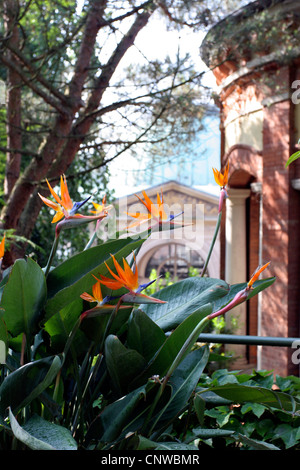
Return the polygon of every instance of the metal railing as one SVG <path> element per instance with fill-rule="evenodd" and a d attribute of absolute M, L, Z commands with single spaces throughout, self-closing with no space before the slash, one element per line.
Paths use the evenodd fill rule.
<path fill-rule="evenodd" d="M 209 343 L 232 344 L 258 345 L 265 346 L 270 346 L 291 347 L 296 344 L 300 346 L 300 338 L 284 337 L 269 337 L 259 336 L 241 335 L 219 334 L 200 334 L 198 341 L 200 342 Z"/>

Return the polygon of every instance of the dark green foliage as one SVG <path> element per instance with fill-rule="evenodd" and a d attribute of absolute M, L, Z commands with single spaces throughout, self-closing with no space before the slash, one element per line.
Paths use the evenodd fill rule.
<path fill-rule="evenodd" d="M 270 439 L 263 426 L 254 432 L 249 431 L 253 416 L 263 412 L 267 421 L 275 414 L 285 416 L 284 422 L 277 421 L 271 441 L 293 447 L 298 439 L 292 411 L 297 415 L 299 406 L 298 398 L 289 392 L 298 383 L 281 381 L 282 392 L 265 392 L 271 384 L 268 376 L 239 376 L 228 374 L 229 381 L 224 380 L 225 373 L 217 372 L 209 379 L 204 375 L 210 356 L 208 348 L 196 346 L 198 336 L 208 323 L 208 315 L 222 303 L 230 301 L 236 289 L 246 286 L 229 286 L 221 280 L 195 277 L 178 282 L 159 291 L 157 298 L 168 300 L 166 304 L 141 305 L 137 308 L 129 304 L 127 308 L 116 311 L 99 310 L 96 317 L 81 319 L 80 315 L 89 306 L 79 297 L 82 292 L 90 292 L 95 280 L 92 275 L 108 274 L 105 262 L 110 262 L 110 254 L 114 254 L 119 262 L 141 246 L 143 239 L 124 238 L 109 241 L 76 254 L 52 269 L 46 278 L 43 270 L 31 259 L 19 260 L 13 265 L 10 275 L 4 275 L 2 285 L 0 336 L 7 349 L 6 363 L 1 366 L 0 442 L 3 449 L 11 448 L 10 433 L 17 437 L 17 448 L 46 449 L 144 449 L 193 448 L 213 442 L 215 438 L 203 438 L 203 429 L 209 421 L 209 431 L 220 428 L 218 439 L 224 439 L 226 445 L 238 442 L 247 447 L 252 439 L 264 440 L 263 432 Z M 234 413 L 222 396 L 233 391 L 238 402 L 240 397 L 243 401 Z M 246 433 L 239 423 L 239 416 L 250 417 Z M 258 282 L 257 291 L 267 287 L 274 279 Z M 216 406 L 208 395 L 211 394 L 224 404 Z M 292 434 L 288 441 L 287 432 L 291 427 Z M 103 286 L 103 295 L 110 293 Z M 253 390 L 263 395 L 253 395 Z"/>

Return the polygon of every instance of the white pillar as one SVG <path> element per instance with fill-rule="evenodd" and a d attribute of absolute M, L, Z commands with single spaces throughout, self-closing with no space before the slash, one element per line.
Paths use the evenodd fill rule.
<path fill-rule="evenodd" d="M 231 284 L 241 283 L 247 281 L 247 249 L 246 226 L 246 200 L 250 195 L 250 190 L 244 189 L 237 189 L 233 188 L 228 190 L 228 197 L 226 200 L 226 214 L 225 237 L 226 242 L 225 255 L 225 281 Z M 232 333 L 242 335 L 246 335 L 246 303 L 237 306 L 231 311 L 227 313 L 226 318 L 228 328 L 231 328 L 231 318 L 235 317 L 237 321 L 237 328 Z M 246 345 L 226 345 L 225 349 L 229 352 L 233 352 L 235 358 L 234 367 L 243 367 L 246 363 Z"/>

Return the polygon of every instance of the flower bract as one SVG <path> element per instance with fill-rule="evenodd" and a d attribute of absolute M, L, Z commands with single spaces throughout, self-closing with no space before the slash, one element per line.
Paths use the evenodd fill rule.
<path fill-rule="evenodd" d="M 95 316 L 100 314 L 104 311 L 110 311 L 114 309 L 115 305 L 110 304 L 106 303 L 111 299 L 108 297 L 103 298 L 101 290 L 101 285 L 99 280 L 92 286 L 92 295 L 85 292 L 80 295 L 82 299 L 92 303 L 96 303 L 95 307 L 91 309 L 86 311 L 81 315 L 81 319 L 88 317 Z"/>
<path fill-rule="evenodd" d="M 92 201 L 91 201 L 95 209 L 96 210 L 91 210 L 90 212 L 96 215 L 98 215 L 104 211 L 107 211 L 111 209 L 112 207 L 112 205 L 106 206 L 106 196 L 104 196 L 102 200 L 102 204 L 96 203 Z"/>
<path fill-rule="evenodd" d="M 210 314 L 209 317 L 211 319 L 224 314 L 247 299 L 253 284 L 258 278 L 260 274 L 264 271 L 270 263 L 271 262 L 269 262 L 264 265 L 260 267 L 257 268 L 248 283 L 246 287 L 238 292 L 229 303 L 219 310 Z"/>
<path fill-rule="evenodd" d="M 263 272 L 265 270 L 270 263 L 270 262 L 267 263 L 262 266 L 259 266 L 255 271 L 252 276 L 247 285 L 249 289 L 250 288 L 251 288 L 253 284 L 258 278 L 262 271 Z"/>
<path fill-rule="evenodd" d="M 72 228 L 72 227 L 91 222 L 95 220 L 100 220 L 107 216 L 107 212 L 104 208 L 101 213 L 98 209 L 96 216 L 88 216 L 77 213 L 77 210 L 85 204 L 89 200 L 91 196 L 82 201 L 73 203 L 70 197 L 65 176 L 61 176 L 60 182 L 61 196 L 60 198 L 51 186 L 47 179 L 46 180 L 51 194 L 56 202 L 54 202 L 40 194 L 39 196 L 45 204 L 56 211 L 56 213 L 52 219 L 52 223 L 59 222 L 56 227 L 56 236 L 63 229 Z M 64 216 L 64 220 L 60 220 L 63 218 Z"/>
<path fill-rule="evenodd" d="M 40 194 L 39 195 L 43 202 L 48 206 L 56 211 L 56 213 L 52 219 L 52 223 L 58 222 L 60 220 L 64 217 L 74 216 L 79 207 L 84 204 L 85 200 L 81 203 L 77 203 L 73 204 L 69 194 L 68 188 L 65 176 L 61 176 L 60 181 L 61 199 L 53 189 L 50 184 L 48 180 L 46 180 L 49 189 L 51 194 L 56 202 L 54 202 Z"/>
<path fill-rule="evenodd" d="M 225 168 L 224 173 L 222 173 L 216 169 L 214 167 L 213 169 L 214 177 L 216 182 L 221 188 L 225 188 L 225 187 L 228 183 L 229 164 L 229 162 L 228 162 Z"/>
<path fill-rule="evenodd" d="M 165 210 L 165 207 L 162 190 L 161 195 L 157 192 L 157 204 L 153 203 L 145 191 L 141 191 L 144 197 L 144 201 L 139 195 L 135 195 L 144 206 L 147 210 L 147 212 L 141 213 L 142 212 L 132 213 L 127 212 L 127 215 L 136 219 L 136 221 L 130 224 L 127 228 L 132 228 L 145 223 L 152 220 L 154 221 L 155 225 L 160 226 L 165 225 L 170 228 L 174 228 L 175 226 L 173 219 L 183 213 L 168 216 Z"/>
<path fill-rule="evenodd" d="M 111 255 L 116 270 L 116 274 L 105 262 L 105 264 L 108 270 L 112 277 L 112 278 L 105 276 L 101 275 L 100 278 L 101 279 L 95 278 L 108 288 L 112 290 L 118 290 L 124 288 L 129 291 L 121 296 L 122 300 L 126 302 L 139 303 L 165 303 L 165 302 L 155 298 L 140 293 L 144 289 L 154 281 L 150 281 L 148 284 L 139 285 L 138 278 L 138 270 L 135 262 L 135 268 L 133 271 L 124 257 L 123 260 L 123 269 L 113 255 Z"/>

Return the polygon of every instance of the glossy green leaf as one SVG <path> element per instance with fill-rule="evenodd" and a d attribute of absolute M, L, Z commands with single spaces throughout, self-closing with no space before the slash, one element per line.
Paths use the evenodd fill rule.
<path fill-rule="evenodd" d="M 211 313 L 211 305 L 208 304 L 199 309 L 184 320 L 171 334 L 164 343 L 158 352 L 149 363 L 147 367 L 132 383 L 132 387 L 136 387 L 140 385 L 149 377 L 156 375 L 163 377 L 171 368 L 175 367 L 175 362 L 178 365 L 188 353 L 191 349 L 201 331 L 199 329 L 201 320 Z"/>
<path fill-rule="evenodd" d="M 30 450 L 77 450 L 77 443 L 73 438 L 69 430 L 56 424 L 46 421 L 37 415 L 34 415 L 24 426 L 20 426 L 18 422 L 11 411 L 10 409 L 9 414 L 10 422 L 13 433 L 16 438 L 27 446 Z"/>
<path fill-rule="evenodd" d="M 129 306 L 122 305 L 119 309 L 117 314 L 113 320 L 111 326 L 109 327 L 109 331 L 106 331 L 107 324 L 112 314 L 112 309 L 104 309 L 102 308 L 96 316 L 86 316 L 82 322 L 80 329 L 83 331 L 88 339 L 100 344 L 102 343 L 104 335 L 108 336 L 108 334 L 115 334 L 117 335 L 125 329 L 127 322 L 132 310 L 132 306 L 128 305 Z"/>
<path fill-rule="evenodd" d="M 204 423 L 204 414 L 206 406 L 206 403 L 203 397 L 200 395 L 196 393 L 194 396 L 193 403 L 194 409 L 196 413 L 200 425 L 203 425 Z"/>
<path fill-rule="evenodd" d="M 8 280 L 4 288 L 0 306 L 2 313 L 3 319 L 10 334 L 15 337 L 24 332 L 28 337 L 36 332 L 38 327 L 39 322 L 42 317 L 42 311 L 46 298 L 46 283 L 44 273 L 37 263 L 30 258 L 25 259 L 18 259 L 13 266 Z"/>
<path fill-rule="evenodd" d="M 79 298 L 69 304 L 50 318 L 44 325 L 44 330 L 48 333 L 50 340 L 51 351 L 58 353 L 63 351 L 68 338 L 71 331 L 82 311 L 82 299 Z M 88 346 L 88 340 L 82 331 L 78 330 L 75 337 L 74 343 L 76 347 L 74 349 L 77 355 L 79 355 L 87 350 Z"/>
<path fill-rule="evenodd" d="M 4 418 L 7 410 L 10 406 L 14 415 L 22 408 L 29 404 L 32 400 L 38 396 L 52 383 L 62 366 L 62 359 L 58 356 L 54 356 L 35 361 L 27 364 L 17 369 L 6 377 L 2 383 L 0 389 L 0 420 Z"/>
<path fill-rule="evenodd" d="M 146 360 L 137 351 L 125 347 L 117 337 L 113 335 L 109 335 L 105 342 L 105 354 L 106 364 L 115 389 L 120 393 L 128 391 L 128 386 L 131 382 L 146 366 Z"/>
<path fill-rule="evenodd" d="M 297 151 L 291 155 L 287 161 L 285 165 L 285 169 L 286 168 L 294 161 L 297 160 L 300 156 L 300 151 Z"/>
<path fill-rule="evenodd" d="M 131 315 L 129 319 L 128 326 L 127 341 L 128 347 L 136 350 L 144 357 L 147 362 L 151 360 L 166 340 L 165 332 L 141 310 L 135 310 Z M 161 308 L 158 305 L 157 308 Z"/>
<path fill-rule="evenodd" d="M 142 310 L 165 331 L 171 330 L 180 324 L 186 318 L 191 314 L 205 305 L 214 302 L 221 297 L 225 296 L 229 291 L 229 285 L 224 281 L 217 279 L 193 277 L 180 281 L 161 290 L 153 296 L 167 302 L 166 304 L 162 304 L 159 308 L 155 305 L 146 305 L 142 307 Z"/>
<path fill-rule="evenodd" d="M 121 398 L 106 406 L 99 416 L 94 420 L 89 429 L 86 436 L 86 443 L 88 444 L 94 439 L 98 442 L 106 443 L 111 442 L 118 438 L 131 420 L 134 413 L 139 404 L 145 400 L 147 393 L 148 384 L 135 390 Z"/>
<path fill-rule="evenodd" d="M 237 440 L 241 442 L 250 448 L 250 450 L 280 450 L 280 448 L 270 443 L 253 439 L 241 434 L 237 434 Z"/>
<path fill-rule="evenodd" d="M 78 254 L 70 258 L 57 267 L 52 270 L 47 277 L 48 293 L 48 299 L 46 305 L 46 319 L 48 319 L 54 314 L 79 297 L 82 293 L 90 290 L 95 281 L 92 275 L 108 274 L 105 262 L 111 263 L 110 254 L 114 254 L 117 260 L 127 256 L 144 242 L 143 240 L 125 239 L 117 239 L 89 249 Z"/>
<path fill-rule="evenodd" d="M 169 383 L 172 388 L 172 393 L 170 398 L 164 408 L 160 411 L 159 416 L 155 419 L 159 422 L 159 426 L 166 425 L 167 422 L 171 422 L 178 414 L 186 409 L 187 405 L 192 394 L 196 387 L 200 377 L 205 367 L 206 367 L 209 356 L 209 348 L 206 346 L 195 350 L 186 356 L 177 368 L 170 379 Z"/>
<path fill-rule="evenodd" d="M 211 390 L 218 395 L 233 402 L 240 403 L 248 403 L 246 402 L 258 403 L 273 408 L 282 410 L 284 412 L 291 413 L 300 412 L 300 400 L 287 393 L 256 386 L 250 386 L 238 384 L 226 384 L 228 385 L 213 387 Z"/>
<path fill-rule="evenodd" d="M 249 412 L 253 412 L 254 415 L 258 418 L 262 417 L 261 416 L 264 412 L 266 408 L 265 406 L 259 403 L 254 403 L 246 402 L 241 408 L 241 413 L 244 414 Z"/>
<path fill-rule="evenodd" d="M 160 450 L 173 451 L 181 451 L 194 452 L 198 451 L 198 448 L 192 444 L 188 444 L 181 442 L 175 442 L 171 441 L 169 442 L 165 441 L 157 444 L 156 451 Z M 166 455 L 165 453 L 166 457 L 166 461 L 169 465 L 170 458 L 171 457 Z M 198 461 L 198 460 L 199 459 L 195 460 Z"/>
<path fill-rule="evenodd" d="M 198 427 L 200 428 L 194 428 L 193 430 L 193 434 L 197 437 L 198 437 L 202 439 L 208 439 L 216 437 L 228 437 L 234 434 L 236 432 L 235 431 L 227 429 L 218 429 L 220 428 L 212 429 L 202 428 Z"/>
<path fill-rule="evenodd" d="M 125 446 L 126 451 L 129 450 L 152 450 L 156 449 L 157 445 L 157 442 L 151 440 L 144 437 L 144 436 L 137 434 L 131 434 L 123 440 L 126 442 L 126 448 Z"/>
<path fill-rule="evenodd" d="M 294 427 L 294 428 L 288 424 L 284 423 L 282 423 L 276 427 L 275 432 L 274 439 L 280 439 L 284 442 L 286 450 L 296 445 L 300 440 L 300 434 L 299 427 Z"/>

